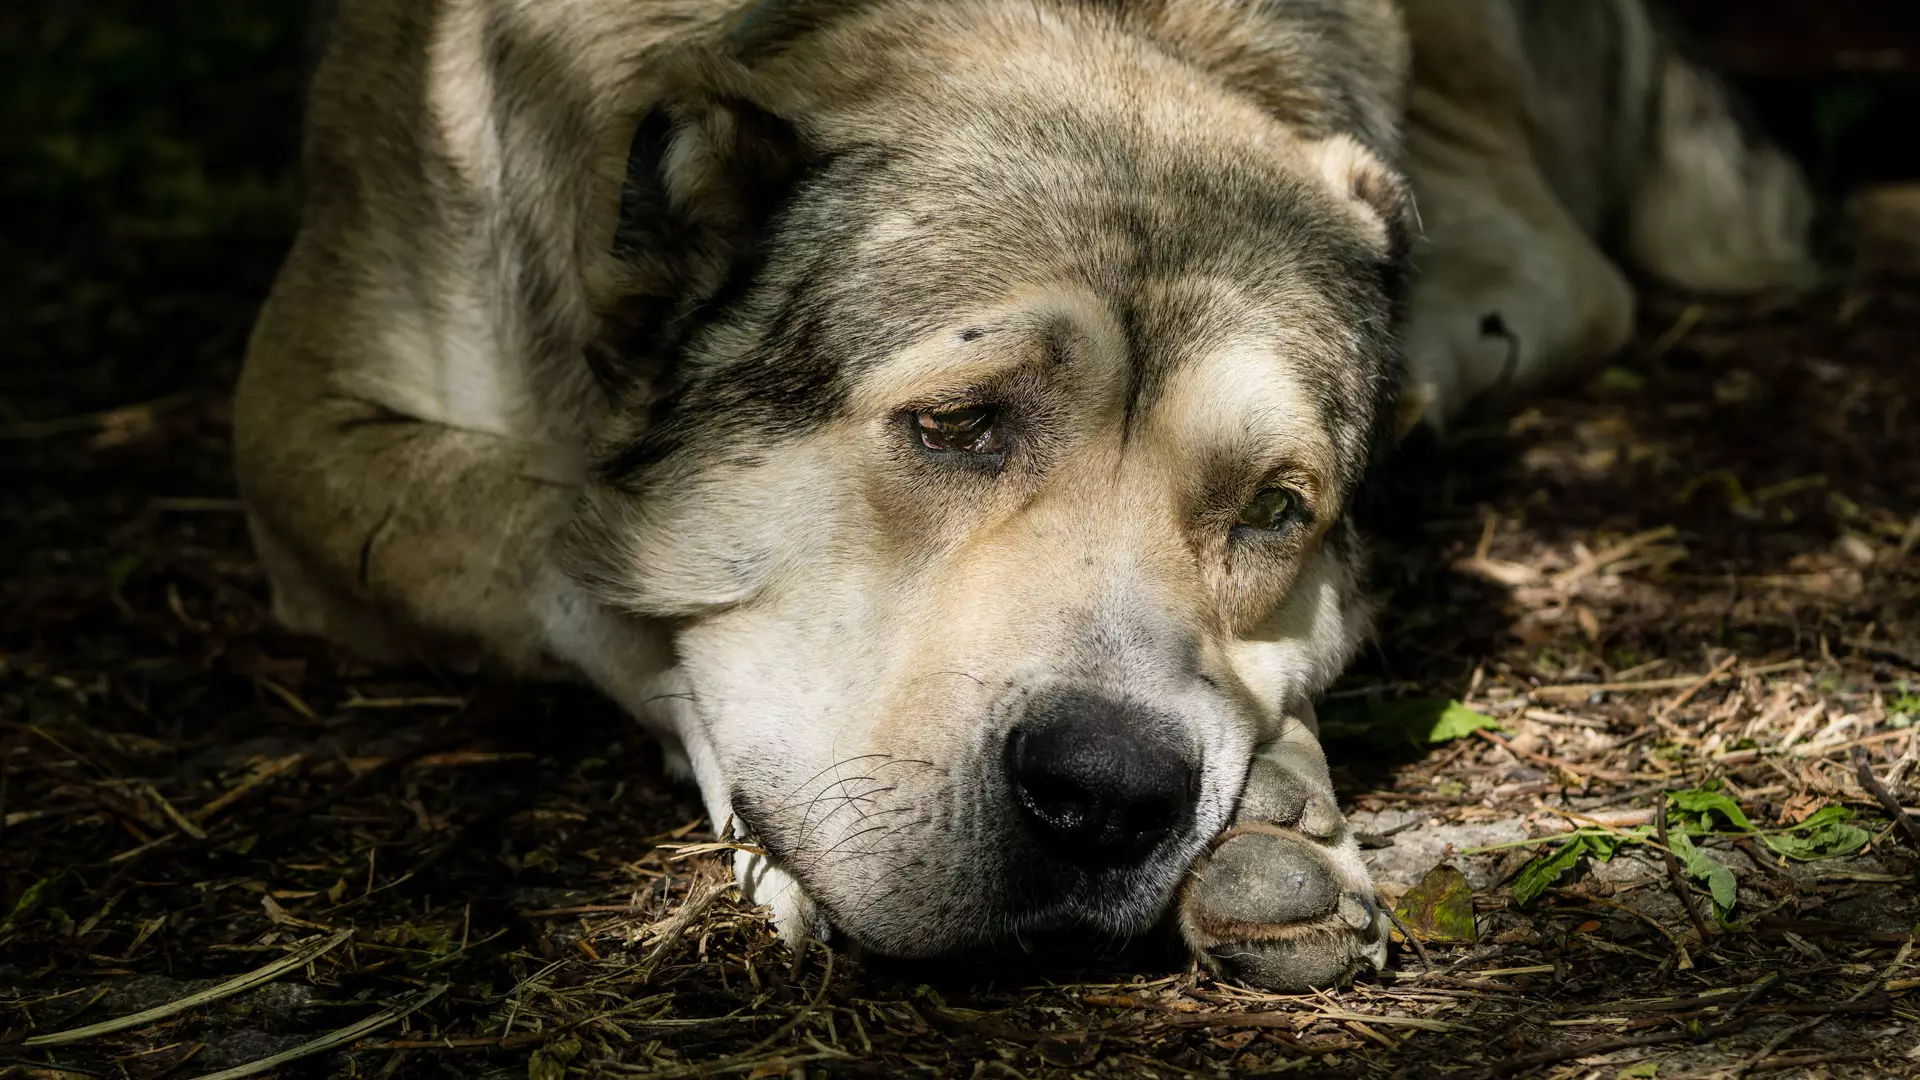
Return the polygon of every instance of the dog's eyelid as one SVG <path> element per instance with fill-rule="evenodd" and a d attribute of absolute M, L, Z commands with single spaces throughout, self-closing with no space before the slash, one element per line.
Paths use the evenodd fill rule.
<path fill-rule="evenodd" d="M 961 393 L 913 402 L 903 405 L 897 412 L 906 415 L 948 416 L 955 414 L 983 411 L 998 412 L 1000 407 L 992 397 L 984 394 Z"/>
<path fill-rule="evenodd" d="M 976 401 L 954 406 L 907 406 L 898 415 L 897 423 L 903 423 L 915 444 L 925 451 L 938 455 L 955 454 L 964 457 L 997 459 L 1007 451 L 1007 438 L 1002 426 L 1002 407 L 990 401 Z"/>
<path fill-rule="evenodd" d="M 1326 488 L 1316 473 L 1295 461 L 1288 460 L 1270 467 L 1253 479 L 1244 492 L 1242 502 L 1265 490 L 1284 489 L 1294 494 L 1310 518 L 1319 515 L 1326 501 Z"/>

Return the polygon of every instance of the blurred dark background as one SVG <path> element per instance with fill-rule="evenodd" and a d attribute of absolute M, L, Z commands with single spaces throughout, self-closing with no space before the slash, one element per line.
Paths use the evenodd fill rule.
<path fill-rule="evenodd" d="M 0 231 L 8 248 L 71 253 L 114 243 L 251 243 L 283 237 L 292 221 L 290 167 L 297 153 L 299 80 L 305 56 L 307 5 L 299 0 L 11 0 L 0 8 Z M 1817 3 L 1806 0 L 1668 0 L 1666 6 L 1697 52 L 1741 86 L 1774 133 L 1802 156 L 1830 194 L 1857 182 L 1920 175 L 1920 142 L 1910 134 L 1920 96 L 1920 5 L 1905 2 Z"/>

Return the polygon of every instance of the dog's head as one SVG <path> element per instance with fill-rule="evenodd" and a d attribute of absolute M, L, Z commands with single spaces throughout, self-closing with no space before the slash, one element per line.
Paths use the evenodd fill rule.
<path fill-rule="evenodd" d="M 993 937 L 1070 924 L 1133 933 L 1157 917 L 1192 858 L 1229 819 L 1256 745 L 1307 716 L 1311 697 L 1345 662 L 1365 622 L 1347 508 L 1374 446 L 1395 371 L 1391 334 L 1404 231 L 1399 182 L 1351 126 L 1288 114 L 1125 21 L 1087 6 L 980 3 L 907 18 L 846 20 L 740 70 L 705 73 L 642 124 L 629 191 L 630 292 L 655 305 L 643 349 L 671 353 L 675 384 L 612 445 L 574 536 L 586 579 L 611 603 L 676 622 L 679 659 L 737 822 L 798 880 L 833 925 L 883 953 L 923 955 Z"/>

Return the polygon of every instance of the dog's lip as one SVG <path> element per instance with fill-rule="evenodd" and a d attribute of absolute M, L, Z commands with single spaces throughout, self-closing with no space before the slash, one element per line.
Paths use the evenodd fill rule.
<path fill-rule="evenodd" d="M 1032 882 L 1007 892 L 1024 897 L 1025 903 L 1000 905 L 995 917 L 964 928 L 951 937 L 933 930 L 902 941 L 875 940 L 861 933 L 857 911 L 851 920 L 834 911 L 822 895 L 813 889 L 795 867 L 775 856 L 772 860 L 805 888 L 812 902 L 812 913 L 806 928 L 810 937 L 841 951 L 854 951 L 898 959 L 932 958 L 1012 945 L 1028 948 L 1029 939 L 1086 933 L 1109 937 L 1116 933 L 1130 937 L 1148 931 L 1157 918 L 1138 919 L 1139 925 L 1116 931 L 1114 918 L 1123 908 L 1139 912 L 1162 909 L 1171 899 L 1171 890 L 1158 904 L 1146 902 L 1141 895 L 1148 887 L 1148 882 L 1125 880 L 1133 875 L 1122 869 L 1091 873 L 1072 867 L 1069 881 L 1056 880 L 1043 886 L 1043 894 L 1035 896 Z M 944 939 L 932 950 L 912 946 L 937 938 Z M 1136 903 L 1114 904 L 1121 896 Z"/>
<path fill-rule="evenodd" d="M 1181 875 L 1163 873 L 1173 863 L 1184 869 L 1205 845 L 1193 839 L 1208 815 L 1199 806 L 1179 828 L 1169 830 L 1138 864 L 1089 869 L 1010 845 L 995 856 L 996 895 L 993 916 L 964 927 L 933 926 L 919 935 L 922 941 L 941 939 L 934 950 L 912 948 L 912 942 L 878 940 L 861 933 L 861 912 L 836 910 L 833 896 L 782 848 L 780 835 L 756 828 L 757 809 L 737 792 L 732 806 L 737 820 L 773 863 L 795 880 L 809 897 L 812 913 L 806 929 L 811 937 L 843 949 L 853 945 L 871 954 L 900 958 L 929 957 L 1019 942 L 1022 937 L 1089 932 L 1105 937 L 1146 934 L 1177 894 Z M 979 887 L 979 878 L 973 875 L 966 885 Z M 1204 779 L 1197 775 L 1194 782 L 1204 787 Z"/>

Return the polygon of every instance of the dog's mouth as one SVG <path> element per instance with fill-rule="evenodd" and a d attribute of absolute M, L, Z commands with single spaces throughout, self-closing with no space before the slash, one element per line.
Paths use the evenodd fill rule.
<path fill-rule="evenodd" d="M 1084 894 L 1044 906 L 1009 908 L 932 950 L 887 948 L 887 943 L 873 944 L 853 925 L 817 906 L 807 928 L 813 938 L 854 954 L 903 960 L 935 955 L 948 959 L 990 961 L 995 958 L 1044 954 L 1066 957 L 1089 957 L 1114 951 L 1123 943 L 1144 935 L 1163 922 L 1171 897 L 1155 899 L 1143 896 L 1125 912 L 1115 910 L 1110 896 L 1106 906 L 1097 906 Z"/>
<path fill-rule="evenodd" d="M 771 863 L 793 879 L 808 899 L 805 931 L 822 942 L 880 956 L 906 957 L 1029 954 L 1039 951 L 1075 955 L 1112 951 L 1119 943 L 1150 931 L 1168 911 L 1188 859 L 1180 844 L 1168 840 L 1149 864 L 1092 871 L 1035 856 L 998 858 L 981 872 L 968 873 L 951 865 L 929 870 L 930 858 L 920 858 L 897 879 L 834 878 L 830 869 L 810 860 L 790 858 L 777 840 L 757 844 Z"/>
<path fill-rule="evenodd" d="M 728 798 L 742 836 L 750 837 L 804 902 L 774 907 L 783 928 L 804 929 L 817 937 L 856 941 L 877 954 L 924 957 L 1012 943 L 1023 950 L 1041 939 L 1119 941 L 1150 930 L 1169 907 L 1192 860 L 1226 814 L 1218 789 L 1220 764 L 1234 756 L 1217 746 L 1204 751 L 1188 733 L 1196 726 L 1170 710 L 1072 688 L 1023 696 L 1014 721 L 977 727 L 978 746 L 921 760 L 902 753 L 866 753 L 787 780 L 743 769 Z"/>

